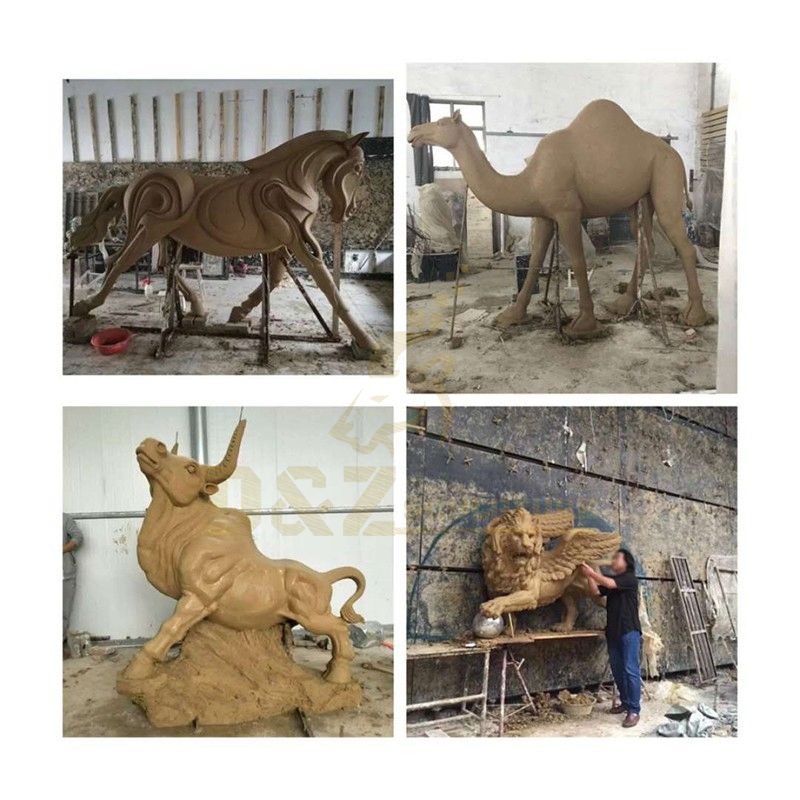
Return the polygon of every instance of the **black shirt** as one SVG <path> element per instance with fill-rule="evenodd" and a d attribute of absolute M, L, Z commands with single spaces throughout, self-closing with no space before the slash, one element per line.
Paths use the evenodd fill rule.
<path fill-rule="evenodd" d="M 599 587 L 600 594 L 607 597 L 607 615 L 606 636 L 610 639 L 618 639 L 630 631 L 641 631 L 638 606 L 638 581 L 633 571 L 629 571 L 612 577 L 616 584 L 616 588 Z"/>

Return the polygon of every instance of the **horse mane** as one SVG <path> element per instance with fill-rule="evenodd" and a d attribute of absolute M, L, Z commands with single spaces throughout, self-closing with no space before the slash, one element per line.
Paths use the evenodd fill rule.
<path fill-rule="evenodd" d="M 259 170 L 287 159 L 306 151 L 315 145 L 331 142 L 343 142 L 350 138 L 346 132 L 334 130 L 321 130 L 307 133 L 294 138 L 252 159 L 242 162 L 243 166 L 249 171 Z"/>

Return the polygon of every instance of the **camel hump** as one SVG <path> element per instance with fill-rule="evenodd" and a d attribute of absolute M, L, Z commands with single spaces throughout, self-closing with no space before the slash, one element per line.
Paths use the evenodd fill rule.
<path fill-rule="evenodd" d="M 613 101 L 606 99 L 597 99 L 586 105 L 578 114 L 569 127 L 588 125 L 594 127 L 607 124 L 616 126 L 627 124 L 637 127 L 631 118 L 623 108 Z"/>

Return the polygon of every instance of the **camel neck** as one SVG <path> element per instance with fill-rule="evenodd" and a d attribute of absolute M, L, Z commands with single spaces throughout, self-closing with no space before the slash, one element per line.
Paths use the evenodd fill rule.
<path fill-rule="evenodd" d="M 532 196 L 532 183 L 526 169 L 515 175 L 505 175 L 494 169 L 480 148 L 473 132 L 469 131 L 451 151 L 461 170 L 468 187 L 483 204 L 494 211 L 515 216 L 531 217 L 539 215 L 540 209 L 536 200 Z"/>

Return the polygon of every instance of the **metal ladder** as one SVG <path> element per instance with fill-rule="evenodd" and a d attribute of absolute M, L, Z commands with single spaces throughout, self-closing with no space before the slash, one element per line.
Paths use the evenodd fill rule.
<path fill-rule="evenodd" d="M 691 576 L 687 559 L 682 556 L 670 556 L 670 562 L 675 582 L 680 594 L 683 613 L 688 630 L 696 664 L 699 684 L 703 685 L 717 680 L 717 675 L 711 643 L 702 606 Z"/>

